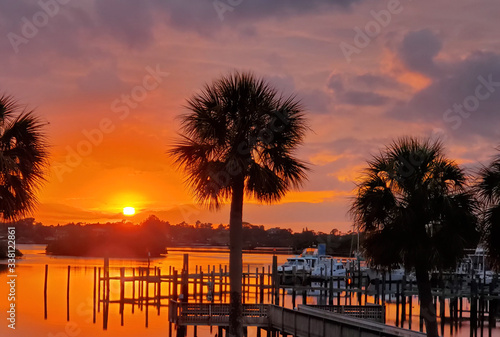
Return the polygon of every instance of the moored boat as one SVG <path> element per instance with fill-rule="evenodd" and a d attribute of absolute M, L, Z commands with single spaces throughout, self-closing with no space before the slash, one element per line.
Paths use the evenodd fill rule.
<path fill-rule="evenodd" d="M 323 255 L 326 248 L 322 243 L 318 248 L 308 248 L 304 249 L 300 255 L 298 256 L 288 258 L 286 262 L 283 265 L 279 266 L 277 270 L 281 277 L 281 283 L 287 285 L 295 284 L 299 283 L 302 284 L 307 281 L 308 281 L 312 271 L 315 267 L 319 259 L 320 253 L 321 251 Z"/>

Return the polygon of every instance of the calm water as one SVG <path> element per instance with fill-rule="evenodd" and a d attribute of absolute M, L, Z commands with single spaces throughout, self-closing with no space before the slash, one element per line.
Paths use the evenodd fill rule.
<path fill-rule="evenodd" d="M 16 330 L 8 329 L 7 313 L 8 297 L 7 272 L 0 272 L 0 307 L 1 313 L 0 336 L 23 336 L 71 337 L 98 336 L 120 337 L 133 336 L 168 336 L 168 315 L 167 308 L 162 307 L 159 316 L 155 306 L 149 306 L 147 329 L 145 325 L 146 319 L 145 308 L 141 311 L 136 306 L 133 315 L 129 304 L 125 306 L 124 323 L 122 327 L 118 304 L 109 304 L 109 314 L 108 329 L 104 332 L 102 311 L 97 313 L 96 324 L 93 323 L 93 266 L 102 267 L 104 260 L 95 258 L 53 257 L 44 255 L 45 245 L 19 245 L 18 248 L 26 255 L 17 261 L 16 306 Z M 197 265 L 206 270 L 208 265 L 223 266 L 228 265 L 228 253 L 214 251 L 209 253 L 203 252 L 189 252 L 189 272 L 194 272 Z M 183 252 L 170 252 L 168 256 L 151 260 L 151 266 L 160 267 L 164 273 L 171 267 L 181 270 L 183 261 Z M 272 265 L 272 254 L 244 254 L 244 269 L 247 270 L 248 265 L 253 272 L 257 267 Z M 110 259 L 110 267 L 147 267 L 147 260 Z M 465 321 L 458 331 L 453 330 L 451 335 L 449 325 L 446 326 L 444 336 L 453 336 L 462 337 L 469 336 L 469 325 Z M 70 281 L 70 321 L 66 319 L 66 300 L 67 268 L 68 264 L 72 267 Z M 44 278 L 45 264 L 49 265 L 47 296 L 47 319 L 44 319 Z M 386 311 L 388 324 L 395 324 L 395 305 L 388 303 Z M 418 329 L 418 305 L 414 299 L 413 306 L 412 329 Z M 200 337 L 214 336 L 217 330 L 210 331 L 208 327 L 197 329 Z M 111 299 L 119 297 L 118 281 L 110 284 Z M 316 297 L 310 297 L 306 300 L 310 304 L 316 304 Z M 493 331 L 493 336 L 500 337 L 500 327 Z M 278 256 L 278 263 L 283 263 L 287 256 Z M 291 308 L 291 298 L 287 296 L 285 304 Z M 130 289 L 127 289 L 126 297 L 131 297 Z M 254 335 L 254 331 L 250 329 L 249 336 Z M 483 335 L 489 336 L 486 328 Z M 188 330 L 188 336 L 192 336 L 192 332 Z M 302 303 L 299 298 L 297 304 Z"/>

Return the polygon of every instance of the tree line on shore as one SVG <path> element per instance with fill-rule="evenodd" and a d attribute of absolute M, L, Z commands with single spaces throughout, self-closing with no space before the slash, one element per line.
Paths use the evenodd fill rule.
<path fill-rule="evenodd" d="M 88 256 L 140 257 L 159 256 L 167 252 L 168 247 L 193 246 L 229 246 L 229 225 L 215 224 L 198 221 L 194 224 L 183 222 L 173 225 L 152 215 L 141 223 L 135 224 L 131 222 L 85 223 L 69 223 L 64 225 L 46 226 L 32 218 L 27 218 L 8 224 L 16 227 L 17 243 L 30 243 L 47 244 L 47 253 L 57 255 Z M 332 229 L 329 233 L 305 229 L 295 232 L 288 228 L 275 227 L 271 228 L 244 223 L 243 227 L 244 249 L 252 249 L 258 247 L 291 247 L 294 252 L 298 253 L 305 248 L 315 246 L 321 243 L 326 243 L 327 253 L 338 256 L 349 256 L 357 243 L 357 234 L 351 232 L 343 233 L 336 229 Z M 365 237 L 361 233 L 361 240 Z"/>

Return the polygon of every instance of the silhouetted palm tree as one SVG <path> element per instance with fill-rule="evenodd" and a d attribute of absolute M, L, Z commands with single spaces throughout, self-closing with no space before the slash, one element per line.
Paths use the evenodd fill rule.
<path fill-rule="evenodd" d="M 306 128 L 302 107 L 293 96 L 284 98 L 264 80 L 255 78 L 251 73 L 234 72 L 205 86 L 203 91 L 189 99 L 187 107 L 191 112 L 183 117 L 183 137 L 170 152 L 187 173 L 187 180 L 198 201 L 212 208 L 218 208 L 225 202 L 231 201 L 230 218 L 230 285 L 231 291 L 230 334 L 234 336 L 242 336 L 241 309 L 242 254 L 242 215 L 244 195 L 266 203 L 278 201 L 289 189 L 298 187 L 305 178 L 306 164 L 294 157 L 294 151 L 302 142 Z"/>
<path fill-rule="evenodd" d="M 357 188 L 357 195 L 350 210 L 359 229 L 368 234 L 364 244 L 365 253 L 372 263 L 390 268 L 396 264 L 402 264 L 407 270 L 414 269 L 416 274 L 421 310 L 425 322 L 428 336 L 438 336 L 435 308 L 432 302 L 430 272 L 435 268 L 442 269 L 453 268 L 458 260 L 463 254 L 464 248 L 473 247 L 477 244 L 478 236 L 476 228 L 476 202 L 467 187 L 467 178 L 462 169 L 454 162 L 444 157 L 442 146 L 439 142 L 422 141 L 412 138 L 402 138 L 393 143 L 377 156 L 368 162 L 368 167 Z"/>
<path fill-rule="evenodd" d="M 483 167 L 479 173 L 479 181 L 477 185 L 478 189 L 478 195 L 484 207 L 484 210 L 482 214 L 483 240 L 494 268 L 498 270 L 500 269 L 500 155 L 498 155 L 488 167 Z"/>
<path fill-rule="evenodd" d="M 0 100 L 0 178 L 1 182 L 0 191 L 0 208 L 1 216 L 5 219 L 12 219 L 24 215 L 32 210 L 36 202 L 36 191 L 43 180 L 43 176 L 47 161 L 47 148 L 46 139 L 42 131 L 43 123 L 30 111 L 26 111 L 11 96 L 1 95 Z"/>

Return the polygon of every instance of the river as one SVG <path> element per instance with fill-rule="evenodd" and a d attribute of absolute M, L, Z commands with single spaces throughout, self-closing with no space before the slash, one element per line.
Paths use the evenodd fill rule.
<path fill-rule="evenodd" d="M 145 310 L 136 309 L 132 314 L 130 306 L 125 306 L 124 323 L 122 327 L 118 304 L 111 304 L 109 308 L 108 330 L 103 330 L 103 312 L 97 313 L 96 323 L 93 323 L 93 287 L 94 267 L 103 267 L 103 259 L 45 255 L 45 245 L 22 245 L 17 246 L 25 256 L 16 261 L 15 314 L 15 330 L 9 328 L 8 314 L 10 285 L 6 283 L 11 275 L 5 269 L 0 274 L 0 301 L 1 307 L 0 336 L 16 336 L 29 337 L 33 336 L 66 337 L 106 336 L 111 337 L 144 336 L 168 336 L 168 309 L 161 307 L 160 316 L 152 305 L 149 309 L 148 327 L 145 326 Z M 215 250 L 209 252 L 189 251 L 189 262 L 190 272 L 194 272 L 197 266 L 201 266 L 206 270 L 207 266 L 228 266 L 229 258 L 228 253 Z M 171 251 L 166 257 L 151 259 L 150 264 L 167 271 L 170 266 L 179 270 L 182 268 L 184 251 Z M 272 264 L 272 254 L 243 254 L 244 270 L 266 267 Z M 147 267 L 148 260 L 110 259 L 110 267 Z M 443 336 L 469 337 L 469 322 L 464 322 L 461 328 L 455 331 L 446 326 Z M 67 321 L 66 301 L 67 269 L 71 265 L 70 288 L 70 302 L 69 321 Z M 45 265 L 49 265 L 47 292 L 47 319 L 44 318 L 44 285 Z M 395 305 L 388 302 L 386 310 L 387 324 L 395 324 Z M 211 331 L 208 327 L 198 328 L 198 336 L 203 337 L 214 336 L 218 329 Z M 414 300 L 413 309 L 412 328 L 418 328 L 418 303 Z M 278 255 L 278 263 L 283 263 L 288 256 Z M 500 328 L 493 329 L 493 336 L 500 337 Z M 310 296 L 307 301 L 312 304 L 316 303 L 316 298 Z M 288 295 L 284 304 L 291 307 L 291 300 Z M 110 291 L 116 295 L 120 290 L 112 286 Z M 254 336 L 254 331 L 249 329 L 249 336 Z M 190 331 L 187 336 L 193 336 Z M 488 335 L 487 329 L 483 332 Z"/>

